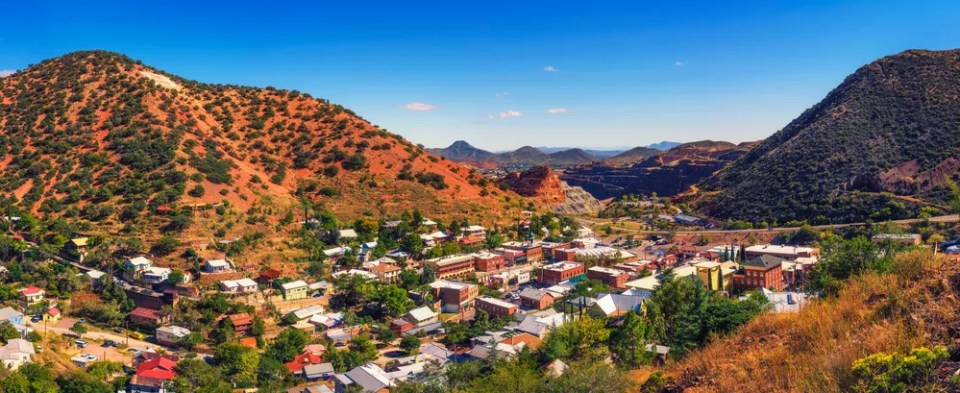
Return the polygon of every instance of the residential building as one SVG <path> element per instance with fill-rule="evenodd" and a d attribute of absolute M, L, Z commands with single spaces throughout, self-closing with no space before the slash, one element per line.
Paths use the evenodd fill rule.
<path fill-rule="evenodd" d="M 377 275 L 368 271 L 356 269 L 350 269 L 348 270 L 340 271 L 332 274 L 331 276 L 335 279 L 345 276 L 358 276 L 363 278 L 367 280 L 375 280 L 378 278 Z"/>
<path fill-rule="evenodd" d="M 331 378 L 336 374 L 332 363 L 327 362 L 323 363 L 305 365 L 302 369 L 302 376 L 308 381 L 313 381 L 326 380 Z M 333 392 L 324 386 L 323 386 L 328 392 Z"/>
<path fill-rule="evenodd" d="M 0 310 L 0 322 L 9 322 L 16 325 L 24 325 L 24 316 L 22 313 L 11 307 L 5 307 Z"/>
<path fill-rule="evenodd" d="M 514 315 L 519 309 L 517 305 L 502 300 L 489 297 L 481 297 L 476 299 L 475 303 L 476 309 L 484 311 L 493 318 Z"/>
<path fill-rule="evenodd" d="M 505 249 L 519 251 L 523 252 L 527 263 L 536 263 L 542 261 L 544 258 L 541 243 L 535 242 L 518 242 L 515 241 L 511 242 L 502 243 L 501 247 Z"/>
<path fill-rule="evenodd" d="M 159 284 L 163 283 L 167 281 L 172 270 L 168 268 L 158 267 L 148 267 L 142 272 L 141 276 L 141 280 L 146 283 L 153 284 Z"/>
<path fill-rule="evenodd" d="M 411 310 L 401 317 L 411 322 L 416 326 L 422 326 L 438 322 L 439 314 L 430 309 L 429 307 L 424 306 Z"/>
<path fill-rule="evenodd" d="M 17 338 L 7 340 L 7 344 L 0 348 L 0 363 L 6 368 L 12 371 L 16 370 L 22 365 L 32 361 L 33 357 L 36 354 L 34 344 L 24 339 Z"/>
<path fill-rule="evenodd" d="M 223 259 L 216 259 L 214 260 L 209 260 L 205 261 L 201 268 L 202 271 L 208 273 L 224 273 L 233 271 L 232 266 L 227 260 Z"/>
<path fill-rule="evenodd" d="M 886 233 L 884 234 L 879 234 L 875 235 L 870 239 L 875 243 L 881 244 L 888 243 L 894 243 L 909 246 L 916 246 L 922 244 L 922 238 L 920 234 L 910 233 L 904 234 Z"/>
<path fill-rule="evenodd" d="M 553 294 L 546 290 L 542 289 L 528 288 L 521 291 L 519 295 L 522 306 L 530 309 L 541 310 L 551 307 L 556 299 Z"/>
<path fill-rule="evenodd" d="M 479 289 L 477 285 L 473 284 L 457 282 L 445 280 L 438 280 L 430 284 L 432 296 L 440 303 L 442 312 L 455 313 L 468 309 L 473 299 L 479 295 Z"/>
<path fill-rule="evenodd" d="M 305 366 L 326 364 L 330 365 L 330 363 L 323 363 L 323 357 L 327 351 L 327 348 L 321 344 L 311 344 L 304 347 L 303 351 L 294 358 L 291 362 L 285 363 L 285 367 L 295 376 L 302 376 L 306 377 L 304 370 Z M 333 373 L 332 366 L 330 366 L 330 370 L 331 377 Z M 320 378 L 313 379 L 307 378 L 309 380 L 315 380 Z M 319 370 L 315 370 L 311 369 L 311 371 L 321 371 Z M 318 375 L 314 375 L 314 377 L 318 377 Z"/>
<path fill-rule="evenodd" d="M 447 240 L 449 236 L 445 233 L 441 231 L 435 231 L 433 232 L 419 235 L 421 239 L 426 247 L 433 247 L 438 245 Z"/>
<path fill-rule="evenodd" d="M 395 334 L 399 336 L 408 331 L 414 328 L 416 325 L 412 322 L 406 319 L 401 318 L 397 318 L 391 321 L 390 330 L 392 330 Z"/>
<path fill-rule="evenodd" d="M 465 277 L 474 274 L 475 270 L 474 254 L 460 254 L 449 256 L 425 260 L 423 265 L 431 267 L 436 270 L 436 277 L 440 279 L 444 279 L 460 277 Z"/>
<path fill-rule="evenodd" d="M 784 260 L 781 258 L 765 254 L 748 260 L 741 265 L 741 270 L 733 275 L 733 285 L 741 290 L 750 290 L 762 288 L 766 288 L 775 291 L 783 291 L 784 287 L 782 268 Z"/>
<path fill-rule="evenodd" d="M 642 304 L 647 298 L 646 296 L 638 296 L 619 294 L 605 294 L 598 297 L 593 305 L 590 306 L 589 313 L 594 316 L 601 317 L 619 317 L 631 311 L 639 312 Z"/>
<path fill-rule="evenodd" d="M 244 278 L 236 280 L 227 280 L 221 281 L 220 286 L 221 291 L 225 292 L 242 293 L 256 292 L 259 288 L 259 286 L 256 281 L 248 278 Z"/>
<path fill-rule="evenodd" d="M 246 313 L 241 313 L 228 316 L 229 319 L 234 328 L 235 333 L 240 336 L 248 334 L 252 327 L 253 323 L 253 318 L 250 314 Z"/>
<path fill-rule="evenodd" d="M 393 283 L 399 281 L 400 273 L 404 270 L 395 264 L 379 263 L 369 268 L 369 272 L 374 274 L 376 276 L 376 280 L 382 283 Z"/>
<path fill-rule="evenodd" d="M 309 319 L 313 317 L 314 315 L 323 314 L 325 308 L 321 305 L 314 305 L 306 307 L 294 311 L 289 314 L 298 321 L 304 321 Z"/>
<path fill-rule="evenodd" d="M 461 237 L 459 241 L 463 244 L 470 245 L 484 242 L 486 239 L 486 230 L 484 227 L 477 225 L 472 225 L 463 229 Z"/>
<path fill-rule="evenodd" d="M 152 262 L 148 259 L 142 256 L 128 259 L 124 262 L 123 268 L 124 272 L 123 274 L 125 279 L 130 280 L 139 279 L 142 274 L 149 268 L 152 266 Z"/>
<path fill-rule="evenodd" d="M 585 275 L 585 269 L 583 263 L 571 262 L 558 262 L 551 264 L 545 265 L 539 268 L 538 273 L 538 280 L 542 285 L 547 286 L 556 285 L 568 281 L 578 281 L 583 279 Z"/>
<path fill-rule="evenodd" d="M 169 346 L 176 346 L 180 344 L 181 340 L 190 334 L 191 330 L 178 326 L 169 325 L 171 326 L 163 326 L 156 329 L 155 334 L 156 339 L 159 344 Z"/>
<path fill-rule="evenodd" d="M 281 291 L 285 300 L 290 300 L 303 299 L 308 297 L 308 285 L 305 281 L 301 280 L 297 280 L 291 282 L 285 283 L 281 285 Z"/>
<path fill-rule="evenodd" d="M 268 285 L 281 276 L 281 272 L 273 268 L 262 271 L 256 280 L 260 284 Z"/>
<path fill-rule="evenodd" d="M 89 239 L 86 237 L 78 237 L 69 240 L 65 245 L 65 248 L 69 250 L 75 251 L 78 253 L 85 253 L 89 244 Z"/>
<path fill-rule="evenodd" d="M 154 328 L 168 322 L 169 320 L 169 316 L 162 315 L 159 310 L 142 307 L 137 307 L 129 313 L 129 319 L 131 324 L 146 327 Z"/>
<path fill-rule="evenodd" d="M 336 393 L 347 393 L 350 386 L 357 386 L 361 392 L 368 393 L 374 393 L 389 392 L 389 387 L 393 385 L 391 379 L 383 369 L 372 363 L 367 364 L 354 368 L 343 374 L 335 374 L 334 378 L 335 382 L 335 389 Z"/>
<path fill-rule="evenodd" d="M 571 317 L 563 313 L 552 312 L 541 315 L 535 315 L 531 314 L 525 315 L 516 328 L 517 331 L 527 333 L 542 339 L 552 330 L 565 324 Z"/>
<path fill-rule="evenodd" d="M 61 319 L 62 315 L 61 310 L 57 307 L 50 307 L 43 315 L 43 320 L 48 323 L 55 323 Z"/>
<path fill-rule="evenodd" d="M 95 270 L 89 270 L 86 274 L 89 278 L 90 285 L 92 290 L 98 290 L 102 288 L 105 283 L 106 273 L 101 271 Z"/>
<path fill-rule="evenodd" d="M 28 305 L 35 304 L 41 302 L 44 298 L 45 292 L 42 288 L 32 285 L 27 287 L 19 290 L 21 301 Z"/>
<path fill-rule="evenodd" d="M 629 275 L 628 273 L 618 269 L 597 266 L 587 269 L 587 278 L 593 280 L 598 280 L 603 282 L 608 286 L 614 288 L 624 288 Z"/>
<path fill-rule="evenodd" d="M 486 252 L 482 252 L 475 255 L 474 261 L 476 270 L 483 272 L 495 272 L 506 268 L 506 263 L 502 255 Z"/>
<path fill-rule="evenodd" d="M 171 357 L 158 355 L 137 364 L 135 374 L 131 379 L 129 385 L 129 391 L 132 393 L 168 393 L 167 386 L 176 376 L 176 368 L 177 362 Z"/>

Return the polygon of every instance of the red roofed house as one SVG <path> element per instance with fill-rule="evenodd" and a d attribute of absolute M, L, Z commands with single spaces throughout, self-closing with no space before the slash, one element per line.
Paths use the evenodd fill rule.
<path fill-rule="evenodd" d="M 296 356 L 294 360 L 285 364 L 285 366 L 294 376 L 302 375 L 304 366 L 323 363 L 323 357 L 327 350 L 325 346 L 321 344 L 312 344 L 306 346 L 302 352 Z"/>
<path fill-rule="evenodd" d="M 27 287 L 20 290 L 20 294 L 23 301 L 27 304 L 34 304 L 42 301 L 45 295 L 45 291 L 43 289 L 33 285 Z"/>
<path fill-rule="evenodd" d="M 246 335 L 252 327 L 253 322 L 253 318 L 250 314 L 246 313 L 241 313 L 239 314 L 231 315 L 227 318 L 232 322 L 235 332 L 239 335 Z"/>
<path fill-rule="evenodd" d="M 131 324 L 147 327 L 156 327 L 168 322 L 169 322 L 169 316 L 162 315 L 159 310 L 152 309 L 144 307 L 138 307 L 130 312 L 129 316 Z"/>
<path fill-rule="evenodd" d="M 47 312 L 43 314 L 43 319 L 48 322 L 54 322 L 59 321 L 62 315 L 61 311 L 56 307 L 52 307 L 47 310 Z"/>
<path fill-rule="evenodd" d="M 135 375 L 131 378 L 129 387 L 131 392 L 139 393 L 143 392 L 160 393 L 167 393 L 166 386 L 170 381 L 176 377 L 176 370 L 177 361 L 167 356 L 159 355 L 137 364 Z"/>
<path fill-rule="evenodd" d="M 261 272 L 257 279 L 256 279 L 258 283 L 267 285 L 273 282 L 273 281 L 281 276 L 281 272 L 275 269 L 268 269 L 262 272 Z"/>

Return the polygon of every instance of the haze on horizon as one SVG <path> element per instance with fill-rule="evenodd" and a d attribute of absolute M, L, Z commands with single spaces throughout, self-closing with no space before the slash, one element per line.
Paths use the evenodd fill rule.
<path fill-rule="evenodd" d="M 104 49 L 123 53 L 159 69 L 202 82 L 266 86 L 299 90 L 346 106 L 372 122 L 428 147 L 444 147 L 459 139 L 488 150 L 507 150 L 526 145 L 601 148 L 646 145 L 664 140 L 685 142 L 706 139 L 740 142 L 766 138 L 823 97 L 846 76 L 869 61 L 909 49 L 939 50 L 960 47 L 960 30 L 955 28 L 960 4 L 947 1 L 923 1 L 895 4 L 855 1 L 835 5 L 828 1 L 683 5 L 648 2 L 612 2 L 585 7 L 576 2 L 492 2 L 471 6 L 447 2 L 400 3 L 370 2 L 302 5 L 282 2 L 250 6 L 174 1 L 158 5 L 120 2 L 81 3 L 50 1 L 9 3 L 3 9 L 12 17 L 0 34 L 0 74 L 76 50 Z"/>

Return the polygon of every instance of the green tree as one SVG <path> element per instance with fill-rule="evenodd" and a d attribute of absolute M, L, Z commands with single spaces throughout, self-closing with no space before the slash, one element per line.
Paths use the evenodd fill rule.
<path fill-rule="evenodd" d="M 231 386 L 224 380 L 220 370 L 216 368 L 199 358 L 189 358 L 181 360 L 176 366 L 177 376 L 171 383 L 170 390 L 179 393 L 228 393 L 232 391 Z"/>
<path fill-rule="evenodd" d="M 616 364 L 622 364 L 629 367 L 637 367 L 643 364 L 647 364 L 651 359 L 651 353 L 644 348 L 651 334 L 650 326 L 643 319 L 640 315 L 635 312 L 631 311 L 624 317 L 622 325 L 611 332 L 609 339 L 609 346 Z"/>
<path fill-rule="evenodd" d="M 240 386 L 248 387 L 256 384 L 257 378 L 257 372 L 260 361 L 260 356 L 255 350 L 243 346 L 237 343 L 229 342 L 217 346 L 214 350 L 214 361 L 223 373 Z"/>
<path fill-rule="evenodd" d="M 402 338 L 400 344 L 400 348 L 404 350 L 408 355 L 414 355 L 419 349 L 421 345 L 421 340 L 417 336 L 413 335 L 407 335 Z"/>
<path fill-rule="evenodd" d="M 301 353 L 308 342 L 310 338 L 309 334 L 300 329 L 292 328 L 288 328 L 280 333 L 267 348 L 264 355 L 277 360 L 282 363 L 286 363 L 292 361 L 297 355 Z"/>

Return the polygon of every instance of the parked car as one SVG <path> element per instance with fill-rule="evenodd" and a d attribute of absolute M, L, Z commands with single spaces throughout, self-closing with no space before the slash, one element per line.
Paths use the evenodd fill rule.
<path fill-rule="evenodd" d="M 134 348 L 129 348 L 127 351 L 131 353 L 136 357 L 141 355 L 142 353 L 142 351 L 138 349 Z"/>
<path fill-rule="evenodd" d="M 88 344 L 89 343 L 83 340 L 75 340 L 74 342 L 79 348 L 83 348 L 87 347 Z"/>
<path fill-rule="evenodd" d="M 103 347 L 118 347 L 119 345 L 118 343 L 112 340 L 107 340 L 103 342 Z"/>
<path fill-rule="evenodd" d="M 85 319 L 83 318 L 78 319 L 75 323 L 78 324 L 83 324 L 85 323 Z"/>
<path fill-rule="evenodd" d="M 144 338 L 145 337 L 142 333 L 138 332 L 132 332 L 131 334 L 130 332 L 130 337 L 132 337 L 139 340 Z"/>
<path fill-rule="evenodd" d="M 40 315 L 36 315 L 32 317 L 30 321 L 33 323 L 39 323 L 42 319 L 42 317 Z"/>
<path fill-rule="evenodd" d="M 119 327 L 116 327 L 112 330 L 117 333 L 122 333 L 124 332 L 123 328 Z"/>
<path fill-rule="evenodd" d="M 36 345 L 35 348 L 35 352 L 40 353 L 42 353 L 44 349 L 43 346 L 39 345 Z"/>

